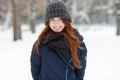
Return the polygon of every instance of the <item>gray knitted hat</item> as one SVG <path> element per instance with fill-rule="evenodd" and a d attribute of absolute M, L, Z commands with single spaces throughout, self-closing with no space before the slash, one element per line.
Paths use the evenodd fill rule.
<path fill-rule="evenodd" d="M 67 20 L 71 22 L 71 18 L 70 15 L 67 10 L 66 6 L 64 5 L 65 4 L 59 1 L 53 1 L 52 3 L 48 4 L 47 9 L 46 7 L 45 19 L 45 23 L 46 25 L 48 21 L 52 18 L 58 17 L 67 19 Z"/>

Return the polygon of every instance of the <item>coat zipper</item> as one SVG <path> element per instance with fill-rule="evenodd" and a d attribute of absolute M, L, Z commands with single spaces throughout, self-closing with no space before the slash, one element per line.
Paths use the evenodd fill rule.
<path fill-rule="evenodd" d="M 66 71 L 66 79 L 64 80 L 67 80 L 68 70 L 68 66 L 67 64 Z M 72 57 L 69 61 L 69 64 L 72 60 Z"/>

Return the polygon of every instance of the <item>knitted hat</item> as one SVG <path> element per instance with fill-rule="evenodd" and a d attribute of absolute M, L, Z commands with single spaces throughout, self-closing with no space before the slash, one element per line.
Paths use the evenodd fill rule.
<path fill-rule="evenodd" d="M 59 1 L 53 1 L 52 3 L 48 4 L 47 9 L 46 7 L 45 19 L 45 23 L 46 25 L 48 21 L 52 18 L 58 17 L 67 19 L 67 20 L 71 22 L 71 18 L 70 15 L 67 10 L 66 6 L 64 5 L 65 4 Z"/>

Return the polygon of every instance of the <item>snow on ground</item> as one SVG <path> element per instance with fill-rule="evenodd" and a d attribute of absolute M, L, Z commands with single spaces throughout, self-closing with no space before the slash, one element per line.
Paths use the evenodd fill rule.
<path fill-rule="evenodd" d="M 120 68 L 119 70 L 120 65 L 119 60 L 120 62 L 120 49 L 119 51 L 120 43 L 120 36 L 116 36 L 115 33 L 116 33 L 116 29 L 115 26 L 105 25 L 91 25 L 87 26 L 81 25 L 78 29 L 80 33 L 84 36 L 84 42 L 86 43 L 88 50 L 87 62 L 87 66 L 85 76 L 85 80 L 120 80 Z M 37 38 L 39 34 L 39 33 L 44 25 L 43 24 L 41 25 L 37 25 L 37 29 L 36 27 L 37 32 L 34 34 L 32 34 L 29 30 L 28 32 L 28 28 L 26 25 L 22 26 L 22 40 L 19 40 L 15 42 L 13 42 L 13 33 L 12 28 L 9 29 L 4 31 L 0 31 L 0 80 L 32 80 L 31 74 L 30 71 L 30 58 L 32 46 L 34 42 Z"/>

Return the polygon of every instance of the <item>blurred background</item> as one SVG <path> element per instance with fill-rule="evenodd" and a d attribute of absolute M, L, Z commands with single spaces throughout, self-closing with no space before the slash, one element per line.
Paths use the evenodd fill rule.
<path fill-rule="evenodd" d="M 120 53 L 119 49 L 120 45 L 120 14 L 120 0 L 59 0 L 64 2 L 68 9 L 72 18 L 72 22 L 73 26 L 77 28 L 84 38 L 84 42 L 86 43 L 88 50 L 87 66 L 85 76 L 85 80 L 120 80 L 120 69 L 117 67 L 120 67 L 119 61 Z M 53 0 L 0 0 L 0 79 L 3 80 L 32 80 L 31 74 L 30 71 L 30 58 L 32 46 L 35 41 L 39 35 L 41 31 L 45 26 L 44 23 L 44 19 L 45 9 L 47 5 L 50 1 L 55 1 Z"/>
<path fill-rule="evenodd" d="M 0 29 L 3 30 L 4 30 L 12 26 L 13 28 L 14 26 L 14 31 L 15 31 L 14 35 L 15 39 L 13 40 L 16 40 L 17 36 L 22 38 L 21 33 L 21 26 L 22 24 L 26 24 L 29 25 L 30 28 L 29 28 L 33 33 L 35 32 L 35 28 L 36 24 L 43 23 L 44 23 L 44 18 L 45 10 L 47 3 L 48 3 L 53 0 L 0 0 L 0 24 L 4 26 L 0 26 Z M 119 19 L 118 21 L 116 20 L 116 16 L 119 16 L 119 11 L 120 7 L 119 4 L 119 0 L 60 0 L 63 1 L 65 3 L 68 8 L 69 11 L 72 18 L 72 22 L 75 24 L 79 25 L 80 24 L 107 24 L 116 25 L 117 22 L 119 24 Z M 118 34 L 120 34 L 120 30 L 118 30 Z"/>

